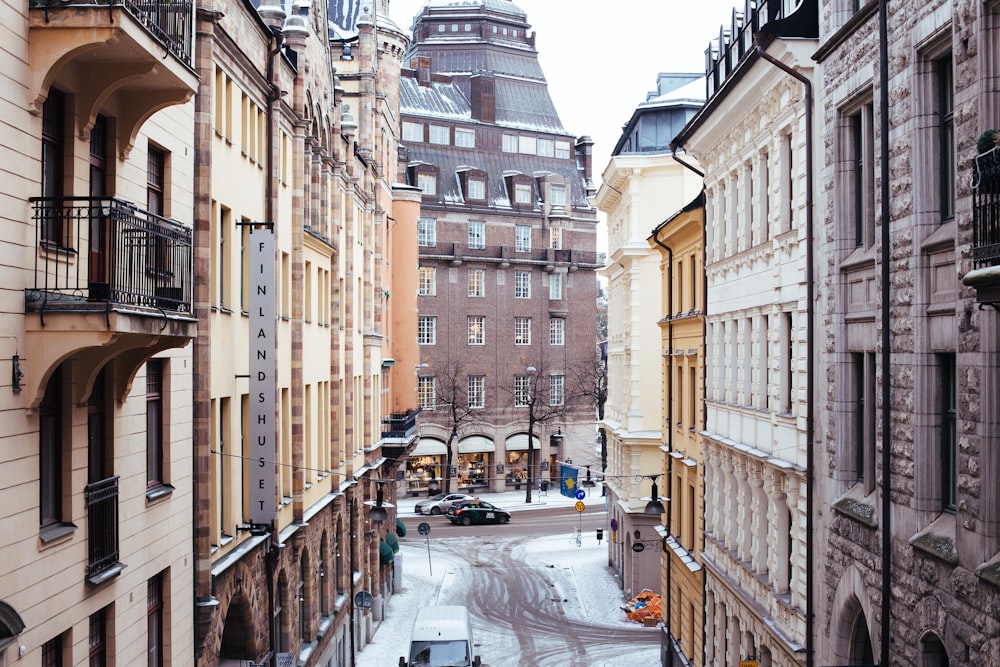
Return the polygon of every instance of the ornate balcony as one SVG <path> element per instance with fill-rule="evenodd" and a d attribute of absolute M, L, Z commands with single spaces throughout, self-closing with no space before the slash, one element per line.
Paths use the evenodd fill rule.
<path fill-rule="evenodd" d="M 183 0 L 114 0 L 91 2 L 76 0 L 29 0 L 29 59 L 31 63 L 28 95 L 35 112 L 39 113 L 52 85 L 76 96 L 79 106 L 79 136 L 86 136 L 101 108 L 117 109 L 117 143 L 124 156 L 130 151 L 140 126 L 155 112 L 167 106 L 184 103 L 192 97 L 197 87 L 197 78 L 192 68 L 193 28 L 193 3 Z"/>
<path fill-rule="evenodd" d="M 976 156 L 973 171 L 973 261 L 974 269 L 963 278 L 963 284 L 977 289 L 977 299 L 982 306 L 989 306 L 1000 309 L 1000 146 Z"/>
<path fill-rule="evenodd" d="M 519 251 L 509 246 L 485 246 L 481 247 L 458 243 L 439 243 L 433 246 L 420 246 L 418 255 L 423 259 L 436 259 L 450 262 L 457 265 L 465 261 L 472 261 L 504 264 L 527 264 L 568 265 L 572 267 L 597 268 L 603 266 L 604 258 L 600 253 L 565 249 L 537 248 L 523 251 Z"/>
<path fill-rule="evenodd" d="M 36 244 L 33 286 L 25 290 L 28 361 L 25 378 L 29 404 L 35 406 L 42 399 L 39 392 L 58 363 L 72 356 L 95 374 L 106 362 L 116 358 L 117 386 L 124 396 L 136 371 L 147 358 L 160 351 L 186 345 L 196 334 L 196 322 L 192 312 L 193 270 L 193 231 L 175 222 L 152 214 L 118 198 L 32 198 Z M 90 388 L 81 387 L 80 399 Z"/>

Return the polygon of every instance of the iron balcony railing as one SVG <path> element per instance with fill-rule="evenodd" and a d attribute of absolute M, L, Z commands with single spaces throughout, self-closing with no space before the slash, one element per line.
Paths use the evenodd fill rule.
<path fill-rule="evenodd" d="M 383 419 L 382 435 L 383 439 L 390 438 L 405 439 L 415 434 L 417 417 L 420 411 L 419 409 L 412 409 L 405 412 L 391 414 Z"/>
<path fill-rule="evenodd" d="M 973 172 L 973 257 L 975 269 L 1000 265 L 1000 146 L 976 157 Z"/>
<path fill-rule="evenodd" d="M 121 7 L 131 15 L 163 45 L 173 55 L 188 66 L 192 66 L 193 3 L 181 0 L 108 0 L 102 2 L 98 0 L 32 0 L 30 7 L 44 9 L 47 13 L 59 9 L 74 9 L 93 8 L 96 12 L 105 10 L 110 14 L 115 7 Z"/>
<path fill-rule="evenodd" d="M 103 572 L 119 564 L 119 511 L 118 502 L 119 496 L 118 475 L 110 478 L 89 484 L 85 488 L 86 501 L 88 517 L 88 533 L 89 555 L 87 573 L 88 579 L 94 579 Z"/>
<path fill-rule="evenodd" d="M 438 243 L 433 246 L 423 246 L 418 249 L 421 256 L 471 261 L 480 260 L 496 260 L 516 262 L 547 262 L 586 265 L 602 265 L 604 260 L 602 254 L 594 252 L 565 249 L 537 248 L 525 250 L 517 250 L 509 246 L 471 246 L 459 243 Z"/>
<path fill-rule="evenodd" d="M 28 304 L 43 307 L 88 302 L 191 313 L 193 275 L 193 236 L 190 228 L 140 209 L 125 201 L 115 198 L 40 198 L 32 198 L 37 248 L 34 275 L 34 286 L 25 293 Z"/>

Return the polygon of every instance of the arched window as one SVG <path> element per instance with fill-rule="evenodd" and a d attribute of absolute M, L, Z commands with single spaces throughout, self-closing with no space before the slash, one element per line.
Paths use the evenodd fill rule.
<path fill-rule="evenodd" d="M 873 649 L 865 615 L 863 612 L 859 612 L 856 617 L 851 635 L 850 660 L 850 665 L 874 665 Z"/>
<path fill-rule="evenodd" d="M 950 664 L 947 652 L 943 644 L 937 635 L 930 633 L 923 638 L 921 642 L 921 651 L 922 655 L 920 667 L 946 667 Z"/>

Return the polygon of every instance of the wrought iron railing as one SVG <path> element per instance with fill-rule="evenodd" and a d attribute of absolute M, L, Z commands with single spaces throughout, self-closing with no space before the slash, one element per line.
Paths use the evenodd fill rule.
<path fill-rule="evenodd" d="M 34 8 L 44 9 L 46 13 L 60 9 L 73 9 L 92 8 L 96 11 L 110 11 L 116 7 L 122 7 L 150 32 L 168 51 L 188 66 L 192 65 L 193 3 L 183 0 L 106 0 L 102 2 L 98 0 L 32 0 L 30 6 Z"/>
<path fill-rule="evenodd" d="M 1000 146 L 976 157 L 973 166 L 973 258 L 975 268 L 989 267 L 1000 265 Z"/>
<path fill-rule="evenodd" d="M 88 578 L 93 578 L 119 563 L 119 515 L 118 500 L 119 496 L 118 475 L 110 478 L 89 484 L 85 488 L 86 501 L 88 517 L 88 535 L 89 555 L 87 573 Z"/>
<path fill-rule="evenodd" d="M 420 255 L 427 257 L 440 257 L 465 260 L 486 259 L 502 260 L 565 263 L 588 265 L 601 265 L 604 261 L 603 255 L 599 253 L 569 249 L 536 248 L 522 251 L 518 251 L 509 246 L 470 246 L 459 243 L 440 243 L 433 247 L 420 247 Z"/>
<path fill-rule="evenodd" d="M 193 238 L 191 230 L 175 222 L 140 209 L 125 201 L 115 198 L 40 198 L 31 198 L 36 235 L 35 285 L 26 294 L 28 303 L 39 303 L 44 307 L 58 303 L 89 302 L 153 308 L 164 311 L 191 312 L 193 269 Z"/>
<path fill-rule="evenodd" d="M 412 409 L 402 413 L 394 413 L 384 418 L 383 417 L 382 438 L 396 438 L 400 439 L 407 438 L 415 433 L 417 416 L 421 410 L 418 409 Z"/>

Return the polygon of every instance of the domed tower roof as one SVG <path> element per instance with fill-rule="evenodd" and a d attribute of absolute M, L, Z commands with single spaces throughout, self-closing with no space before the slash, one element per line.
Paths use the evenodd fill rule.
<path fill-rule="evenodd" d="M 432 7 L 447 7 L 455 9 L 468 8 L 478 9 L 483 8 L 489 11 L 503 12 L 522 16 L 526 16 L 525 12 L 518 7 L 510 0 L 426 0 L 425 6 Z"/>

